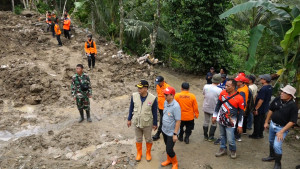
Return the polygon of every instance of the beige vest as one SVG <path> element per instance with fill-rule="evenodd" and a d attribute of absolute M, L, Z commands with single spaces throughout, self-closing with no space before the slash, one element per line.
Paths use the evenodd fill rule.
<path fill-rule="evenodd" d="M 133 100 L 134 104 L 133 117 L 132 122 L 133 120 L 133 124 L 140 128 L 148 127 L 153 125 L 153 123 L 152 106 L 156 98 L 153 94 L 149 93 L 146 99 L 142 105 L 142 102 L 139 93 L 133 93 Z"/>

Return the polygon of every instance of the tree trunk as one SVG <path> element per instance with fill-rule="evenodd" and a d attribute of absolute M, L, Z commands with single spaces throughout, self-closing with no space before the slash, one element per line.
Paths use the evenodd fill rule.
<path fill-rule="evenodd" d="M 95 30 L 95 22 L 94 11 L 92 10 L 91 14 L 92 24 L 92 29 L 94 33 Z"/>
<path fill-rule="evenodd" d="M 154 58 L 154 52 L 156 44 L 157 38 L 157 33 L 160 21 L 160 9 L 161 5 L 160 4 L 160 0 L 157 0 L 157 12 L 154 16 L 155 21 L 154 22 L 153 32 L 150 36 L 150 43 L 151 47 L 150 45 L 151 51 L 150 56 L 153 56 Z"/>
<path fill-rule="evenodd" d="M 28 0 L 26 0 L 26 4 L 27 8 L 29 8 L 30 9 Z"/>
<path fill-rule="evenodd" d="M 119 1 L 120 11 L 120 24 L 119 22 L 120 26 L 120 31 L 119 35 L 120 43 L 120 47 L 119 47 L 121 51 L 123 48 L 123 39 L 124 23 L 124 11 L 123 4 L 123 0 L 121 0 Z"/>
<path fill-rule="evenodd" d="M 14 0 L 10 0 L 12 1 L 12 11 L 14 14 L 15 10 L 14 5 Z"/>
<path fill-rule="evenodd" d="M 66 6 L 67 0 L 65 0 L 64 6 L 63 10 L 62 17 L 64 17 L 64 14 L 66 10 L 65 8 Z"/>
<path fill-rule="evenodd" d="M 27 8 L 25 0 L 23 0 L 24 9 L 28 9 Z"/>

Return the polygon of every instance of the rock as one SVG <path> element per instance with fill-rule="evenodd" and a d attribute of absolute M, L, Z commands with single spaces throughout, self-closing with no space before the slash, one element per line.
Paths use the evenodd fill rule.
<path fill-rule="evenodd" d="M 42 86 L 38 84 L 32 84 L 30 87 L 30 92 L 34 93 L 38 93 L 44 90 L 43 86 Z"/>
<path fill-rule="evenodd" d="M 31 17 L 36 14 L 32 11 L 26 10 L 25 10 L 21 12 L 21 15 L 28 17 Z"/>
<path fill-rule="evenodd" d="M 40 104 L 42 100 L 40 96 L 27 96 L 25 100 L 26 103 L 31 105 L 35 105 Z"/>

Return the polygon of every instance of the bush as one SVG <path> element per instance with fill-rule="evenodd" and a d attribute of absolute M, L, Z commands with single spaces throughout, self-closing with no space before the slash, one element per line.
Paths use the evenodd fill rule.
<path fill-rule="evenodd" d="M 20 15 L 23 10 L 23 6 L 22 8 L 21 5 L 16 5 L 15 8 L 15 14 Z"/>
<path fill-rule="evenodd" d="M 43 14 L 44 13 L 47 11 L 51 11 L 52 9 L 48 6 L 50 5 L 48 5 L 42 1 L 40 0 L 37 4 L 38 12 Z"/>

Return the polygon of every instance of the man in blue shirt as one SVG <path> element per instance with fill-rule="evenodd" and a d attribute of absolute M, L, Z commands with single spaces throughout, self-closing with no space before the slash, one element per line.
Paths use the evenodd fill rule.
<path fill-rule="evenodd" d="M 212 84 L 212 78 L 215 73 L 215 71 L 214 67 L 212 67 L 210 68 L 210 72 L 208 72 L 206 76 L 207 84 Z"/>
<path fill-rule="evenodd" d="M 152 140 L 151 133 L 153 128 L 154 132 L 157 128 L 157 110 L 158 106 L 157 99 L 154 95 L 148 92 L 148 89 L 149 85 L 147 81 L 143 80 L 142 79 L 138 85 L 137 84 L 138 90 L 138 92 L 132 94 L 131 101 L 129 112 L 127 124 L 129 128 L 133 122 L 133 124 L 135 129 L 136 140 L 136 144 L 137 152 L 136 161 L 140 162 L 142 155 L 142 148 L 143 136 L 145 137 L 147 150 L 146 153 L 146 159 L 148 162 L 152 160 L 151 154 Z"/>
<path fill-rule="evenodd" d="M 254 130 L 252 135 L 249 135 L 249 138 L 258 139 L 264 138 L 263 137 L 264 125 L 266 113 L 268 112 L 269 108 L 269 103 L 271 99 L 272 93 L 272 87 L 270 84 L 271 80 L 271 76 L 269 74 L 259 75 L 260 81 L 263 85 L 263 86 L 259 91 L 256 98 L 255 103 L 255 108 L 253 113 L 254 115 Z"/>

